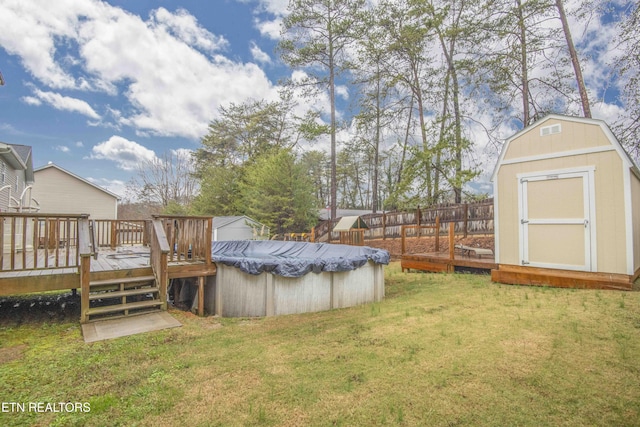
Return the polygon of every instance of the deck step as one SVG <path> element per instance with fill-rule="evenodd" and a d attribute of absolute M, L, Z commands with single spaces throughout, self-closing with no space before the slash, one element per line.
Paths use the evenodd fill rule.
<path fill-rule="evenodd" d="M 149 276 L 129 277 L 125 278 L 113 279 L 107 279 L 92 281 L 90 283 L 90 287 L 96 287 L 113 285 L 128 284 L 133 284 L 147 282 L 155 281 L 155 276 L 151 275 Z"/>
<path fill-rule="evenodd" d="M 140 288 L 132 289 L 121 291 L 117 291 L 97 293 L 93 293 L 89 295 L 89 300 L 91 301 L 99 299 L 105 299 L 125 297 L 137 295 L 142 295 L 150 293 L 159 293 L 159 287 L 147 287 L 145 288 Z"/>
<path fill-rule="evenodd" d="M 163 305 L 162 301 L 158 300 L 150 300 L 148 301 L 135 302 L 129 303 L 112 305 L 101 307 L 89 308 L 87 312 L 87 316 L 92 316 L 117 312 L 128 310 L 142 309 L 145 308 L 159 307 Z"/>

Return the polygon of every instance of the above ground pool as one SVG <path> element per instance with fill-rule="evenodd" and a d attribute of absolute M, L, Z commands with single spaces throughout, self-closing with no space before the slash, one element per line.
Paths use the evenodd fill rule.
<path fill-rule="evenodd" d="M 301 242 L 262 241 L 224 241 L 213 242 L 212 257 L 217 266 L 217 275 L 208 282 L 208 290 L 205 294 L 207 312 L 226 317 L 255 317 L 320 311 L 353 306 L 381 300 L 384 296 L 384 265 L 389 264 L 389 252 L 367 247 Z"/>

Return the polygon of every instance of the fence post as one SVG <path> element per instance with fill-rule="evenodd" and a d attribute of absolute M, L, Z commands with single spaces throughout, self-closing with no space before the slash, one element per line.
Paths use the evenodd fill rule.
<path fill-rule="evenodd" d="M 452 260 L 454 259 L 455 251 L 455 222 L 450 222 L 449 225 L 449 259 Z"/>
<path fill-rule="evenodd" d="M 439 251 L 439 241 L 440 223 L 439 216 L 436 216 L 435 223 L 435 252 L 438 253 Z"/>
<path fill-rule="evenodd" d="M 405 236 L 405 225 L 401 225 L 401 255 L 404 255 L 406 251 Z"/>
<path fill-rule="evenodd" d="M 468 230 L 467 232 L 468 226 L 468 207 L 469 209 L 468 203 L 465 203 L 464 206 L 464 238 L 468 237 L 467 236 Z"/>
<path fill-rule="evenodd" d="M 386 240 L 386 214 L 387 213 L 383 212 L 382 220 L 383 230 L 383 240 Z"/>

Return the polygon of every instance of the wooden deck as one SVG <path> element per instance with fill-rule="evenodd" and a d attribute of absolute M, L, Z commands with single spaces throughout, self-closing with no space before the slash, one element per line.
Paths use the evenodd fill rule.
<path fill-rule="evenodd" d="M 54 255 L 49 255 L 48 268 L 25 269 L 9 270 L 9 258 L 5 254 L 3 261 L 3 269 L 0 273 L 0 295 L 8 295 L 80 288 L 78 266 L 61 266 L 55 263 Z M 146 275 L 150 274 L 149 248 L 141 246 L 132 248 L 101 249 L 96 260 L 92 258 L 90 270 L 92 280 L 99 280 L 109 277 L 116 277 L 125 275 L 129 276 Z M 25 256 L 28 265 L 33 265 L 32 260 L 37 256 L 40 260 L 38 265 L 44 266 L 46 256 L 44 248 L 36 251 L 26 251 Z M 70 259 L 75 259 L 75 247 L 68 251 Z M 60 252 L 66 259 L 67 250 Z M 21 262 L 15 266 L 20 268 L 23 264 L 21 255 Z"/>
<path fill-rule="evenodd" d="M 440 253 L 404 254 L 401 257 L 401 267 L 403 271 L 414 270 L 432 272 L 445 272 L 450 273 L 458 271 L 470 271 L 480 273 L 490 274 L 491 270 L 498 268 L 493 256 L 489 257 L 488 256 L 478 257 L 474 255 L 470 255 L 454 254 L 451 259 L 449 252 L 439 252 Z"/>
<path fill-rule="evenodd" d="M 5 256 L 3 269 L 0 273 L 0 295 L 6 295 L 69 289 L 75 289 L 80 287 L 77 267 L 56 267 L 54 255 L 49 254 L 49 268 L 44 268 L 8 271 L 9 257 Z M 152 274 L 150 260 L 150 248 L 146 246 L 126 246 L 113 249 L 104 247 L 99 250 L 97 258 L 92 258 L 90 268 L 91 280 L 103 280 L 107 278 L 142 276 Z M 208 265 L 201 261 L 192 262 L 183 260 L 175 260 L 168 263 L 168 279 L 216 275 L 216 270 L 215 264 Z M 38 265 L 45 265 L 44 261 L 46 256 L 44 248 L 36 251 L 27 251 L 26 258 L 28 265 L 33 265 L 32 260 L 36 255 L 40 260 Z M 71 259 L 75 259 L 75 248 L 70 248 L 69 255 Z M 66 249 L 62 254 L 66 256 Z"/>
<path fill-rule="evenodd" d="M 208 217 L 184 216 L 154 216 L 152 220 L 136 221 L 92 220 L 86 215 L 19 213 L 1 212 L 0 220 L 0 295 L 26 294 L 71 289 L 81 289 L 81 322 L 84 323 L 103 315 L 130 316 L 148 308 L 166 310 L 168 281 L 173 278 L 198 277 L 199 294 L 198 309 L 202 315 L 205 277 L 216 274 L 216 267 L 211 258 L 212 219 Z M 110 302 L 99 307 L 92 303 L 97 299 Z M 138 301 L 142 293 L 151 297 L 146 301 Z"/>

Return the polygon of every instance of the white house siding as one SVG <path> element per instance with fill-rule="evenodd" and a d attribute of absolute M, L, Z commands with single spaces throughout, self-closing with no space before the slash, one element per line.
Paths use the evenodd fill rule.
<path fill-rule="evenodd" d="M 46 213 L 69 214 L 89 214 L 92 219 L 117 219 L 117 197 L 56 167 L 45 167 L 35 171 L 35 182 L 33 190 L 33 196 L 40 204 L 41 212 Z"/>
<path fill-rule="evenodd" d="M 24 171 L 15 169 L 1 158 L 0 161 L 0 188 L 10 184 L 10 193 L 8 189 L 0 190 L 0 211 L 6 212 L 7 211 L 16 211 L 14 210 L 9 210 L 10 202 L 9 195 L 17 199 L 18 199 L 24 190 L 25 184 Z"/>

